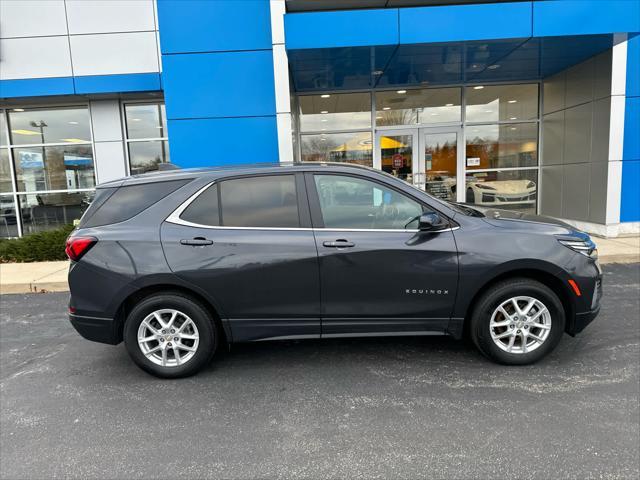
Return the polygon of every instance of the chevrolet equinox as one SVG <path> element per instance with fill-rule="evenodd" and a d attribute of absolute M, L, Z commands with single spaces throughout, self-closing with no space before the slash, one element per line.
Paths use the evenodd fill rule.
<path fill-rule="evenodd" d="M 67 242 L 66 251 L 71 261 L 69 314 L 72 325 L 86 339 L 115 345 L 123 341 L 132 359 L 143 370 L 160 377 L 180 377 L 193 374 L 208 364 L 219 345 L 260 340 L 399 335 L 450 335 L 459 339 L 467 335 L 483 355 L 503 364 L 520 365 L 537 361 L 554 349 L 565 332 L 574 336 L 596 317 L 600 307 L 602 275 L 595 245 L 588 235 L 556 220 L 517 212 L 476 208 L 440 200 L 383 172 L 349 164 L 300 164 L 171 171 L 136 176 L 100 185 L 93 201 Z"/>

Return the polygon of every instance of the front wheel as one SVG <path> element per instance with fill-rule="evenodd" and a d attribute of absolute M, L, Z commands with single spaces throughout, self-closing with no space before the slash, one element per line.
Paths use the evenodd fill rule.
<path fill-rule="evenodd" d="M 511 365 L 523 365 L 536 362 L 554 349 L 560 341 L 565 328 L 565 318 L 564 309 L 557 295 L 544 284 L 531 279 L 519 278 L 499 283 L 490 288 L 478 301 L 471 317 L 470 331 L 473 342 L 482 353 L 496 362 Z"/>
<path fill-rule="evenodd" d="M 163 378 L 175 378 L 189 376 L 200 370 L 211 360 L 217 345 L 217 335 L 216 330 L 206 308 L 194 300 L 179 293 L 160 293 L 146 298 L 136 305 L 128 316 L 124 328 L 124 339 L 125 345 L 133 361 L 141 368 L 151 374 Z"/>

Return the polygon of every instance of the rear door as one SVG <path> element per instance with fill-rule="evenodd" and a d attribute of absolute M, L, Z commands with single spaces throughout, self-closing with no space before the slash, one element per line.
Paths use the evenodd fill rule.
<path fill-rule="evenodd" d="M 318 262 L 302 174 L 280 174 L 243 177 L 222 180 L 207 187 L 197 198 L 174 213 L 162 226 L 162 243 L 171 269 L 179 276 L 204 290 L 215 300 L 231 327 L 234 341 L 287 337 L 318 337 L 320 333 Z"/>
<path fill-rule="evenodd" d="M 368 333 L 418 333 L 430 331 L 443 331 L 447 328 L 456 294 L 458 271 L 457 252 L 451 228 L 445 228 L 437 232 L 421 232 L 417 230 L 417 221 L 411 221 L 423 212 L 430 210 L 428 206 L 384 183 L 350 174 L 337 174 L 315 173 L 306 175 L 306 180 L 320 264 L 323 336 Z"/>

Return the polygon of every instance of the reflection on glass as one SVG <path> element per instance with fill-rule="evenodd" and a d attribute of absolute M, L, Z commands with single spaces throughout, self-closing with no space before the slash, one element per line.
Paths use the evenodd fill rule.
<path fill-rule="evenodd" d="M 0 195 L 0 238 L 14 237 L 18 237 L 17 220 L 16 211 L 14 199 L 12 195 Z"/>
<path fill-rule="evenodd" d="M 9 153 L 8 149 L 4 148 L 0 148 L 0 192 L 12 192 L 13 190 L 11 179 L 11 175 L 9 159 Z"/>
<path fill-rule="evenodd" d="M 79 220 L 88 206 L 94 192 L 74 192 L 69 193 L 23 194 L 18 196 L 22 215 L 22 222 L 24 234 L 28 234 L 46 230 L 56 229 L 64 225 L 73 224 L 75 220 Z"/>
<path fill-rule="evenodd" d="M 508 168 L 519 167 L 529 167 L 538 165 L 537 151 L 538 139 L 538 126 L 534 123 L 526 123 L 528 124 L 468 126 L 466 130 L 466 165 L 468 169 Z"/>
<path fill-rule="evenodd" d="M 66 145 L 64 146 L 38 147 L 17 147 L 13 149 L 13 158 L 17 179 L 18 192 L 93 188 L 95 184 L 93 153 L 91 145 Z"/>
<path fill-rule="evenodd" d="M 166 119 L 165 104 L 152 103 L 150 104 L 129 104 L 125 105 L 125 111 L 127 130 L 127 138 L 132 139 L 155 138 L 159 138 L 167 136 L 166 127 Z"/>
<path fill-rule="evenodd" d="M 0 147 L 8 145 L 7 132 L 7 127 L 5 115 L 5 111 L 4 110 L 0 110 Z"/>
<path fill-rule="evenodd" d="M 414 182 L 413 173 L 413 135 L 388 135 L 380 137 L 380 145 L 382 170 L 410 183 Z"/>
<path fill-rule="evenodd" d="M 485 122 L 530 120 L 538 118 L 538 85 L 533 83 L 528 85 L 511 85 L 466 87 L 466 122 Z"/>
<path fill-rule="evenodd" d="M 300 116 L 300 128 L 302 132 L 356 129 L 363 128 L 371 128 L 371 97 L 369 93 L 353 93 L 351 94 L 336 94 L 308 95 L 298 97 Z"/>
<path fill-rule="evenodd" d="M 161 163 L 170 163 L 170 153 L 167 141 L 144 141 L 142 142 L 130 142 L 128 145 L 129 151 L 130 171 L 131 175 L 141 174 L 150 171 L 158 170 Z"/>
<path fill-rule="evenodd" d="M 376 126 L 395 125 L 405 125 L 418 123 L 427 124 L 450 122 L 459 122 L 461 118 L 461 90 L 457 88 L 443 88 L 439 89 L 427 89 L 380 91 L 375 93 L 376 105 Z"/>
<path fill-rule="evenodd" d="M 372 166 L 373 162 L 371 133 L 367 132 L 360 132 L 356 133 L 325 134 L 301 135 L 301 151 L 302 161 L 331 162 L 337 162 L 354 163 L 367 166 Z"/>
<path fill-rule="evenodd" d="M 19 109 L 9 110 L 9 125 L 12 144 L 17 145 L 52 143 L 87 143 L 91 141 L 88 109 L 84 107 L 72 107 L 68 108 L 48 109 Z"/>
<path fill-rule="evenodd" d="M 425 190 L 432 195 L 441 199 L 455 201 L 456 197 L 457 146 L 457 133 L 453 132 L 446 133 L 424 134 L 425 152 L 424 150 L 426 175 Z"/>
<path fill-rule="evenodd" d="M 536 207 L 537 185 L 537 168 L 528 170 L 517 170 L 482 172 L 478 172 L 467 175 L 465 198 L 467 203 L 490 207 L 505 209 L 515 209 L 535 214 Z"/>

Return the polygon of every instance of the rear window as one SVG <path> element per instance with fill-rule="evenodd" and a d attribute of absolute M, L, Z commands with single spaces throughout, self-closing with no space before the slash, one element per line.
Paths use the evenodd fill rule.
<path fill-rule="evenodd" d="M 229 180 L 221 182 L 220 186 L 221 220 L 223 226 L 244 227 L 270 227 L 293 228 L 300 226 L 295 180 L 295 175 L 276 175 L 274 176 L 252 177 Z"/>
<path fill-rule="evenodd" d="M 186 221 L 202 225 L 219 226 L 218 189 L 217 184 L 214 184 L 197 197 L 183 212 L 179 217 Z"/>
<path fill-rule="evenodd" d="M 133 217 L 173 192 L 191 180 L 175 180 L 171 181 L 126 186 L 115 188 L 98 189 L 95 198 L 80 223 L 80 228 L 87 228 L 117 223 L 127 220 Z"/>

